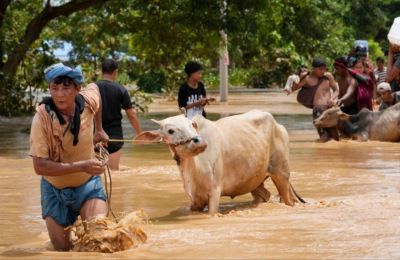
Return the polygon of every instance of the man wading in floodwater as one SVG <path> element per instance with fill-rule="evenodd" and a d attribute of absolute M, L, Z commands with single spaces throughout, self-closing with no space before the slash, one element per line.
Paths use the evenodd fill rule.
<path fill-rule="evenodd" d="M 51 241 L 55 249 L 61 251 L 69 250 L 71 246 L 70 239 L 70 232 L 63 228 L 73 224 L 79 214 L 83 220 L 99 215 L 106 215 L 107 209 L 100 174 L 104 173 L 105 167 L 98 159 L 94 159 L 94 147 L 93 140 L 108 142 L 108 137 L 102 129 L 101 110 L 101 100 L 97 85 L 90 84 L 80 92 L 83 82 L 83 76 L 79 67 L 74 69 L 59 63 L 49 67 L 45 71 L 45 78 L 49 85 L 51 98 L 45 98 L 38 108 L 32 122 L 30 138 L 30 155 L 33 160 L 33 165 L 36 173 L 41 176 L 41 196 L 42 216 L 45 221 Z M 94 130 L 94 119 L 96 127 Z"/>
<path fill-rule="evenodd" d="M 338 86 L 332 74 L 326 71 L 326 63 L 321 59 L 317 58 L 312 61 L 312 72 L 299 82 L 299 84 L 294 83 L 292 90 L 301 89 L 297 97 L 298 102 L 307 107 L 313 109 L 313 118 L 316 119 L 327 109 L 333 106 L 336 102 L 339 92 Z M 319 142 L 325 142 L 333 139 L 338 140 L 338 133 L 336 127 L 330 128 L 316 128 L 320 137 Z M 331 96 L 331 90 L 332 89 L 333 93 Z"/>
<path fill-rule="evenodd" d="M 118 63 L 112 59 L 107 59 L 102 62 L 102 79 L 96 82 L 96 84 L 99 88 L 102 101 L 102 121 L 104 130 L 111 139 L 124 139 L 122 125 L 122 118 L 121 109 L 125 110 L 128 119 L 131 125 L 135 130 L 138 135 L 141 131 L 141 129 L 136 110 L 134 109 L 128 92 L 123 86 L 116 83 L 118 72 Z M 121 154 L 120 150 L 124 143 L 122 142 L 111 142 L 106 149 L 109 153 L 109 159 L 108 164 L 111 170 L 119 170 L 119 165 Z"/>

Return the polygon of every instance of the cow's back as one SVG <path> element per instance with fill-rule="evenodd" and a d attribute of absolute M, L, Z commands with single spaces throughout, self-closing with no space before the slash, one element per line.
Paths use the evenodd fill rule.
<path fill-rule="evenodd" d="M 374 117 L 371 121 L 371 125 L 368 132 L 370 141 L 371 140 L 383 141 L 400 142 L 400 103 L 386 109 L 383 111 L 374 113 Z"/>
<path fill-rule="evenodd" d="M 225 195 L 238 195 L 246 193 L 254 189 L 265 179 L 272 151 L 276 149 L 276 143 L 287 143 L 287 134 L 284 128 L 276 122 L 270 113 L 257 110 L 253 110 L 243 114 L 227 117 L 214 122 L 221 134 L 222 144 L 221 150 L 224 162 L 224 191 Z"/>

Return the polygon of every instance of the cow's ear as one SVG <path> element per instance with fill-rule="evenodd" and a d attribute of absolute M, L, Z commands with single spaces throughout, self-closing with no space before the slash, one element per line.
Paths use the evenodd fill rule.
<path fill-rule="evenodd" d="M 339 119 L 342 120 L 348 120 L 349 119 L 349 115 L 341 111 L 339 113 Z"/>
<path fill-rule="evenodd" d="M 158 124 L 162 129 L 164 125 L 163 121 L 159 121 L 154 119 L 151 119 L 151 121 L 157 124 Z"/>
<path fill-rule="evenodd" d="M 133 143 L 141 143 L 145 144 L 149 143 L 158 142 L 162 141 L 161 131 L 159 130 L 156 130 L 152 131 L 144 131 L 142 132 L 134 138 Z"/>
<path fill-rule="evenodd" d="M 179 109 L 180 113 L 186 116 L 187 112 L 185 108 L 186 107 L 180 107 Z"/>

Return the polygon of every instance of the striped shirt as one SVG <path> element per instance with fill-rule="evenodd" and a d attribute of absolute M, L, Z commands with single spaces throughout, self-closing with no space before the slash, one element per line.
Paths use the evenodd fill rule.
<path fill-rule="evenodd" d="M 377 81 L 377 85 L 378 84 L 382 82 L 385 82 L 386 81 L 387 73 L 387 69 L 388 68 L 384 67 L 383 71 L 378 70 L 380 69 L 375 69 L 374 71 L 375 77 Z"/>

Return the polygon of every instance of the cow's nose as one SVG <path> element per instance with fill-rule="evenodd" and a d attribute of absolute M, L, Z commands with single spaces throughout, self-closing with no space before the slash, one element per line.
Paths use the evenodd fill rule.
<path fill-rule="evenodd" d="M 192 136 L 192 141 L 195 143 L 199 143 L 200 142 L 200 138 L 197 136 L 193 137 Z"/>

